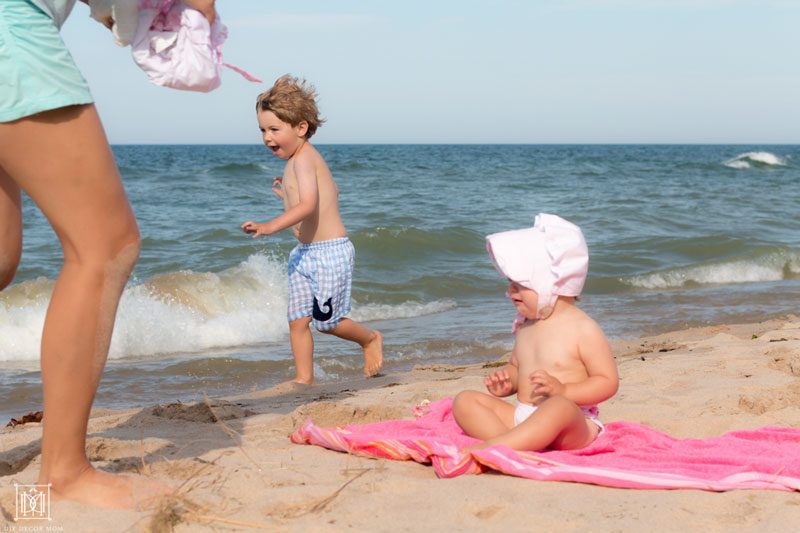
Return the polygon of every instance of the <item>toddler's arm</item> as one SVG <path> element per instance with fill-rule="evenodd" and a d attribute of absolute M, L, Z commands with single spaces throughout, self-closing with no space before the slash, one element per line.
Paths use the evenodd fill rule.
<path fill-rule="evenodd" d="M 263 235 L 267 236 L 278 232 L 302 222 L 316 211 L 319 200 L 319 194 L 314 163 L 311 159 L 299 158 L 294 164 L 294 170 L 297 178 L 299 202 L 293 206 L 289 206 L 288 200 L 285 196 L 285 192 L 281 190 L 283 195 L 276 193 L 283 198 L 286 212 L 268 222 L 261 224 L 250 221 L 244 223 L 241 227 L 246 233 L 253 233 L 253 238 Z"/>

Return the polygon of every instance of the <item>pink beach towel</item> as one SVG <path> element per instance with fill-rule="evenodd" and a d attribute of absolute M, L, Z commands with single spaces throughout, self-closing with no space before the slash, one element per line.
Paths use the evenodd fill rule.
<path fill-rule="evenodd" d="M 454 420 L 451 409 L 452 399 L 447 398 L 415 409 L 417 420 L 391 420 L 370 424 L 323 428 L 318 427 L 309 419 L 291 435 L 292 442 L 318 445 L 331 449 L 370 457 L 431 463 L 438 477 L 453 477 L 465 474 L 479 474 L 489 469 L 516 476 L 540 480 L 569 481 L 624 488 L 653 489 L 698 489 L 716 491 L 749 489 L 800 490 L 800 428 L 764 427 L 756 430 L 738 431 L 707 439 L 676 439 L 641 424 L 626 422 L 613 422 L 606 425 L 606 431 L 589 447 L 574 451 L 519 452 L 501 446 L 465 453 L 460 450 L 478 441 L 463 433 Z"/>

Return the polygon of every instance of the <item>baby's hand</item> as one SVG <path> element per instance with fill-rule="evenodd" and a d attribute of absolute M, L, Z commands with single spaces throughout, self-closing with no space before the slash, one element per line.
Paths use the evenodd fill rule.
<path fill-rule="evenodd" d="M 268 228 L 268 224 L 260 224 L 253 221 L 247 221 L 241 225 L 241 229 L 248 234 L 253 234 L 253 238 L 263 235 L 267 236 L 272 233 Z"/>
<path fill-rule="evenodd" d="M 284 199 L 285 195 L 283 188 L 282 182 L 283 180 L 283 176 L 278 176 L 273 179 L 272 190 L 279 198 Z"/>
<path fill-rule="evenodd" d="M 538 395 L 549 396 L 562 395 L 565 390 L 565 385 L 544 370 L 536 370 L 529 375 L 530 382 L 533 386 L 533 394 Z"/>
<path fill-rule="evenodd" d="M 502 397 L 508 396 L 514 392 L 514 385 L 507 371 L 501 369 L 486 376 L 484 380 L 485 385 L 488 391 L 495 396 Z"/>

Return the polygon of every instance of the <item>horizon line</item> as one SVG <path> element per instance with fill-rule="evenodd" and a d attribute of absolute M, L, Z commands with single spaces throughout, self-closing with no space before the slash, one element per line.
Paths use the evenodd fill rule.
<path fill-rule="evenodd" d="M 648 142 L 535 142 L 505 143 L 457 142 L 439 142 L 421 143 L 399 142 L 324 142 L 320 143 L 312 143 L 318 146 L 800 146 L 800 142 Z M 135 142 L 110 142 L 110 146 L 263 146 L 261 142 L 251 143 L 199 142 L 171 142 L 157 143 Z"/>

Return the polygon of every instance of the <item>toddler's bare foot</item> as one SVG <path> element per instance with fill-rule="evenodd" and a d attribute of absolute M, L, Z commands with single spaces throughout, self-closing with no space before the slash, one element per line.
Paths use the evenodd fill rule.
<path fill-rule="evenodd" d="M 52 500 L 68 500 L 95 506 L 109 508 L 135 510 L 145 510 L 154 508 L 163 497 L 170 495 L 173 491 L 165 485 L 159 482 L 140 475 L 124 474 L 113 474 L 98 470 L 90 466 L 79 474 L 77 478 L 66 484 L 54 485 L 51 489 Z"/>
<path fill-rule="evenodd" d="M 371 341 L 363 347 L 365 363 L 364 366 L 364 375 L 367 377 L 375 376 L 381 370 L 383 362 L 383 341 L 381 333 L 378 330 L 373 331 L 374 335 Z"/>

